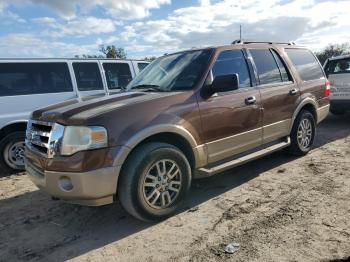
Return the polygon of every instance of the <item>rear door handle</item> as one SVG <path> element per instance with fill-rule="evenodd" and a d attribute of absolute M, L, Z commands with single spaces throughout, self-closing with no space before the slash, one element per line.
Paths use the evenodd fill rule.
<path fill-rule="evenodd" d="M 257 101 L 255 96 L 250 96 L 252 97 L 249 97 L 245 99 L 245 103 L 248 105 L 252 105 L 256 103 L 256 101 Z"/>
<path fill-rule="evenodd" d="M 296 95 L 298 92 L 298 90 L 294 88 L 295 89 L 291 89 L 289 92 L 290 95 Z"/>

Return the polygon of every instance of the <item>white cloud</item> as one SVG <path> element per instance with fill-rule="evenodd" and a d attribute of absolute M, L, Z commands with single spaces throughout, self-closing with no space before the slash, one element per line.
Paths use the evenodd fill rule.
<path fill-rule="evenodd" d="M 218 1 L 201 0 L 197 6 L 182 8 L 176 10 L 163 20 L 150 20 L 142 23 L 138 22 L 133 24 L 126 29 L 124 33 L 132 32 L 132 36 L 127 39 L 131 40 L 137 39 L 147 45 L 151 44 L 156 45 L 157 49 L 171 51 L 179 49 L 203 46 L 228 44 L 239 37 L 239 24 L 243 25 L 243 37 L 247 39 L 282 41 L 296 41 L 310 46 L 315 49 L 322 48 L 327 41 L 332 42 L 348 39 L 340 35 L 337 29 L 341 26 L 350 26 L 349 12 L 350 8 L 350 1 L 326 1 L 316 2 L 312 0 L 300 0 L 288 1 L 284 3 L 280 0 L 248 0 L 232 1 L 228 0 Z M 332 32 L 332 38 L 324 37 L 327 32 Z"/>
<path fill-rule="evenodd" d="M 88 0 L 71 0 L 67 1 L 59 0 L 30 0 L 32 3 L 45 5 L 55 11 L 63 17 L 68 18 L 72 18 L 76 17 L 78 9 L 84 11 L 82 12 L 87 12 L 96 7 L 100 7 L 108 14 L 118 19 L 136 19 L 143 18 L 148 16 L 151 9 L 155 9 L 165 4 L 170 4 L 170 0 Z"/>
<path fill-rule="evenodd" d="M 50 28 L 50 30 L 46 30 L 44 34 L 48 36 L 57 38 L 67 36 L 73 36 L 77 37 L 95 34 L 108 33 L 114 32 L 116 29 L 116 24 L 113 20 L 93 17 L 80 17 L 75 19 L 67 20 L 60 22 L 53 18 L 47 17 L 35 18 L 34 21 L 43 25 Z"/>
<path fill-rule="evenodd" d="M 86 45 L 71 44 L 58 41 L 49 41 L 43 40 L 36 36 L 32 34 L 28 33 L 14 33 L 9 35 L 0 37 L 0 57 L 6 58 L 17 57 L 73 57 L 74 55 L 89 54 L 96 54 L 96 50 L 98 49 L 98 44 Z"/>

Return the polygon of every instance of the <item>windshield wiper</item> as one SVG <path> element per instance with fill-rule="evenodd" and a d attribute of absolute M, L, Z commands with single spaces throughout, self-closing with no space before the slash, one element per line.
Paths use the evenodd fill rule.
<path fill-rule="evenodd" d="M 165 92 L 165 90 L 163 89 L 161 89 L 161 87 L 157 85 L 149 84 L 142 84 L 134 86 L 129 90 L 140 89 L 144 92 L 151 91 L 161 92 Z"/>

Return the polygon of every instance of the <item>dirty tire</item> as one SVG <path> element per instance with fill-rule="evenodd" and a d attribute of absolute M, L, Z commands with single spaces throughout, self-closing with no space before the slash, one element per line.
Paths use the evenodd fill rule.
<path fill-rule="evenodd" d="M 181 206 L 190 187 L 192 175 L 190 165 L 184 154 L 176 147 L 172 145 L 164 143 L 156 143 L 152 142 L 140 146 L 131 153 L 122 169 L 119 180 L 118 187 L 118 195 L 121 203 L 125 210 L 138 219 L 149 222 L 162 220 L 174 214 Z M 170 179 L 164 179 L 164 189 L 158 188 L 152 186 L 149 188 L 145 186 L 147 177 L 157 177 L 157 180 L 148 180 L 148 184 L 152 184 L 156 183 L 159 188 L 160 179 L 156 176 L 158 168 L 158 163 L 163 163 L 168 160 L 164 166 L 165 173 L 162 173 L 162 178 L 166 176 Z M 168 202 L 168 206 L 156 207 L 152 206 L 151 201 L 147 200 L 147 189 L 149 193 L 148 195 L 152 195 L 153 191 L 156 193 L 153 200 L 158 196 L 158 202 L 163 203 L 163 195 L 168 191 L 173 196 L 173 202 L 168 198 L 164 196 L 164 201 Z M 175 169 L 171 170 L 167 170 L 166 165 L 171 168 L 175 163 Z M 173 182 L 170 177 L 175 174 L 173 178 L 176 184 L 172 184 Z M 167 189 L 165 184 L 170 181 L 170 185 Z M 159 197 L 159 190 L 163 190 Z M 173 172 L 173 170 L 178 170 L 178 172 Z M 176 189 L 178 192 L 171 191 Z M 175 181 L 176 177 L 179 181 Z"/>
<path fill-rule="evenodd" d="M 18 142 L 24 142 L 25 136 L 25 132 L 21 131 L 16 131 L 18 132 L 13 132 L 5 136 L 0 142 L 0 169 L 1 167 L 0 173 L 7 175 L 10 174 L 16 173 L 25 169 L 24 165 L 16 166 L 18 167 L 9 166 L 8 161 L 5 160 L 6 154 L 6 152 L 10 146 Z"/>
<path fill-rule="evenodd" d="M 291 134 L 290 133 L 291 140 L 291 144 L 289 148 L 288 149 L 289 153 L 296 156 L 303 156 L 307 154 L 311 149 L 313 145 L 314 140 L 316 131 L 316 125 L 314 117 L 308 110 L 302 110 L 298 115 L 294 123 Z M 310 140 L 307 146 L 302 146 L 300 142 L 298 140 L 298 135 L 303 121 L 310 124 L 311 135 Z"/>

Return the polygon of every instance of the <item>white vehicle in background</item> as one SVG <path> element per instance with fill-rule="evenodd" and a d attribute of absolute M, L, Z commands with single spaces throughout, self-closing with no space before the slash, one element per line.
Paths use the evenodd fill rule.
<path fill-rule="evenodd" d="M 325 62 L 324 67 L 326 74 L 331 84 L 331 95 L 330 97 L 331 101 L 331 105 L 330 110 L 333 114 L 338 115 L 344 114 L 346 111 L 350 111 L 350 55 L 341 56 L 333 57 L 329 59 Z"/>
<path fill-rule="evenodd" d="M 101 96 L 113 94 L 118 92 L 126 86 L 144 67 L 148 65 L 149 62 L 138 60 L 94 59 L 0 59 L 0 173 L 10 173 L 24 169 L 23 155 L 24 149 L 24 141 L 27 122 L 32 111 L 53 104 L 65 101 L 71 99 L 83 99 L 92 96 Z"/>

